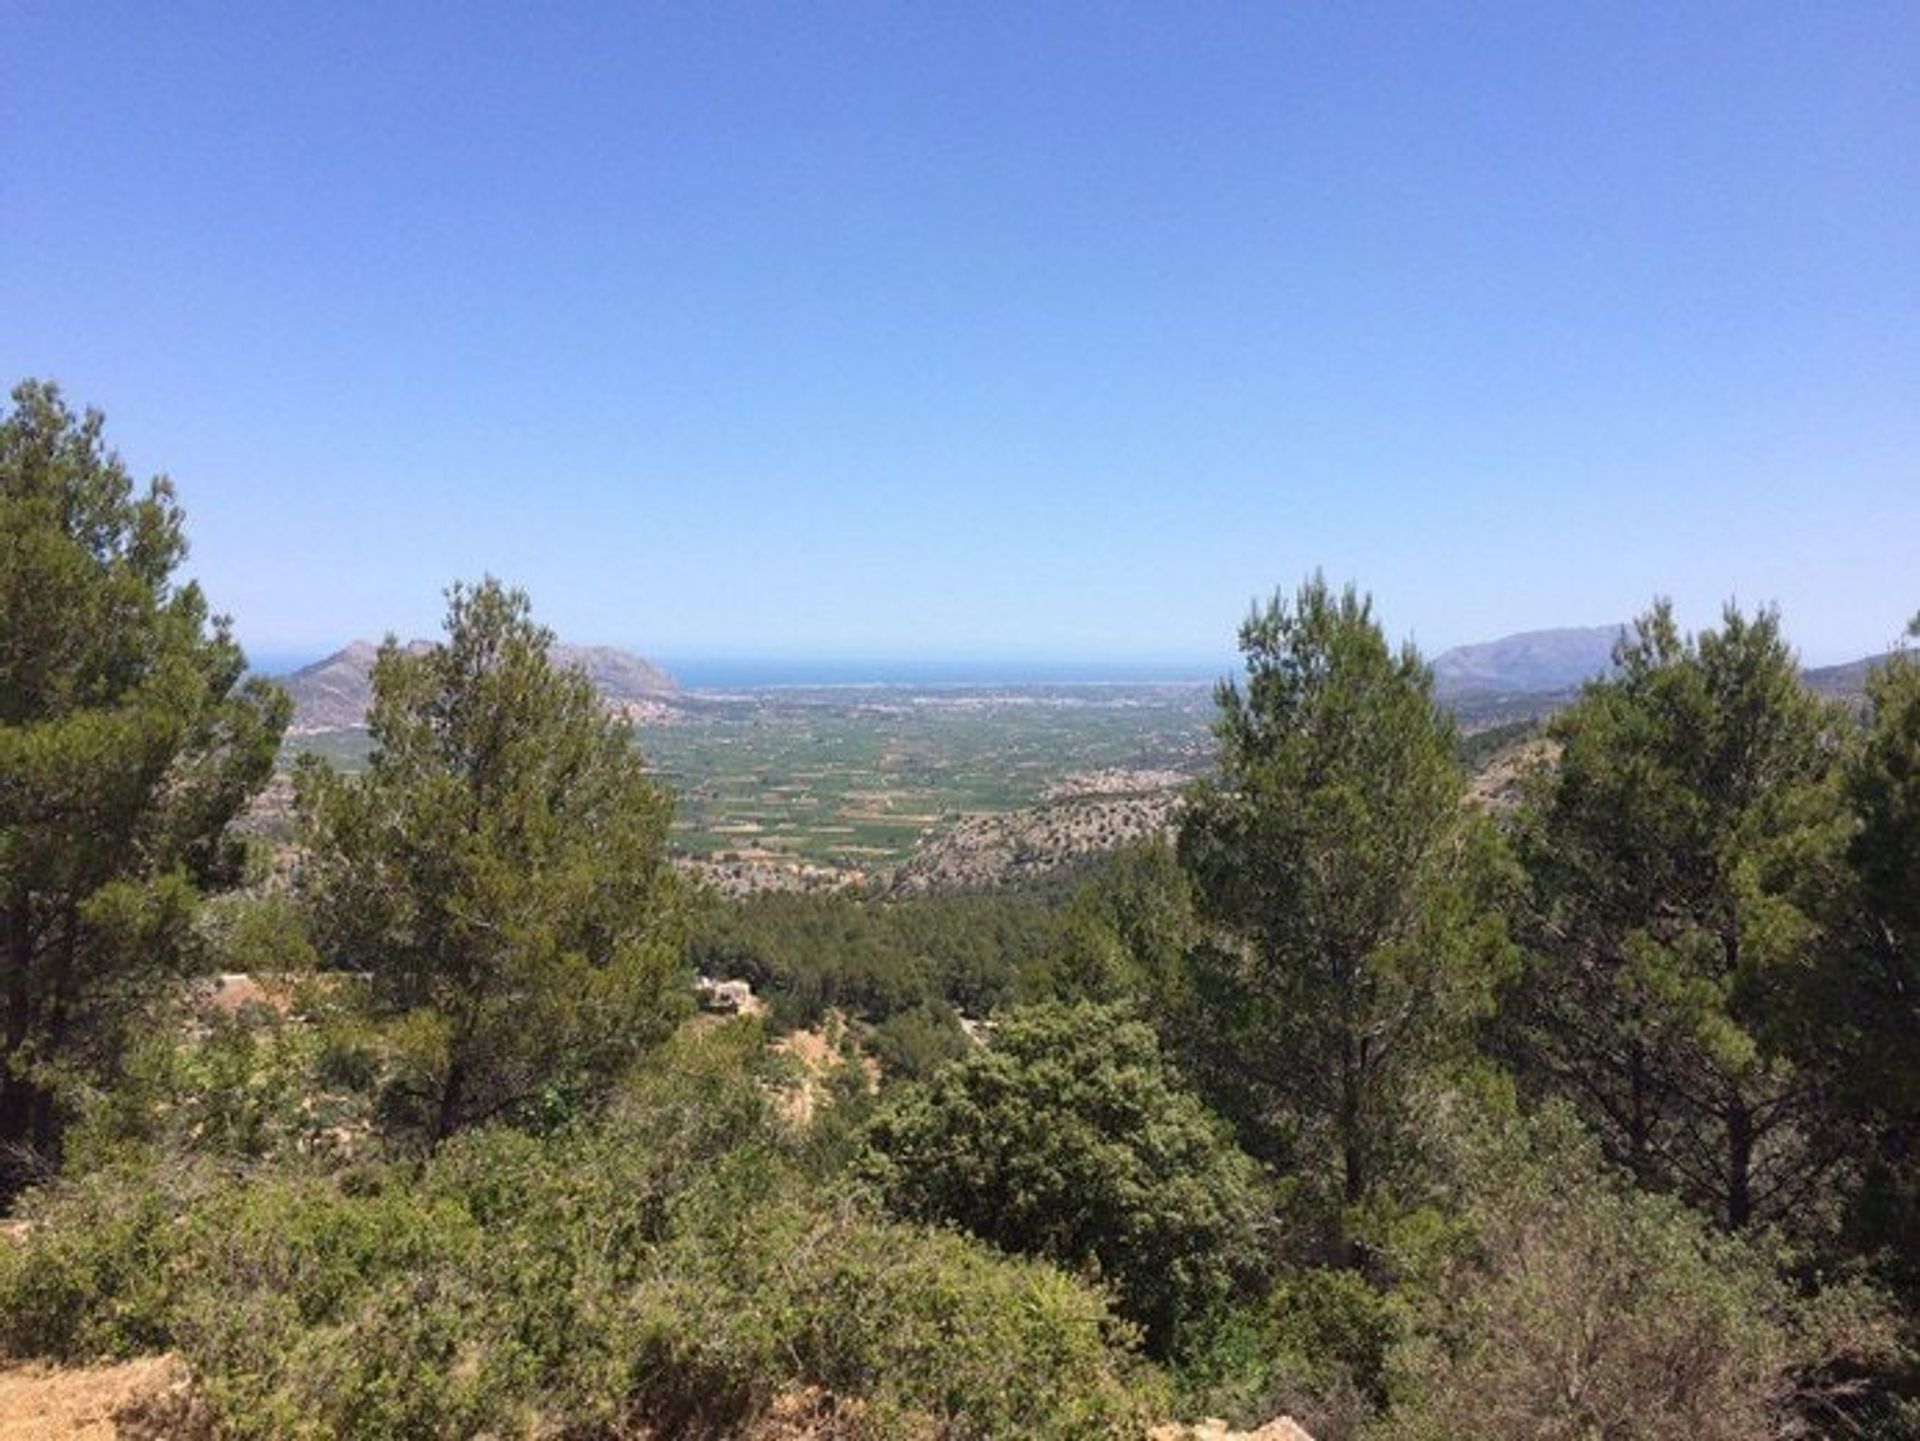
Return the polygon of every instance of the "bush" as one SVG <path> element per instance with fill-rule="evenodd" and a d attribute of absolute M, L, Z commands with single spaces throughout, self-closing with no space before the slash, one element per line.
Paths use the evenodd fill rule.
<path fill-rule="evenodd" d="M 1302 1421 L 1319 1441 L 1342 1441 L 1384 1402 L 1387 1360 L 1405 1325 L 1399 1305 L 1354 1271 L 1314 1268 L 1281 1281 L 1267 1296 L 1225 1313 L 1181 1355 L 1177 1376 L 1185 1413 L 1223 1416 L 1236 1424 L 1252 1427 L 1282 1412 Z"/>
<path fill-rule="evenodd" d="M 864 1426 L 877 1436 L 1056 1437 L 1138 1436 L 1165 1405 L 1164 1387 L 1132 1354 L 1134 1330 L 1114 1317 L 1101 1293 L 1040 1263 L 1002 1258 L 966 1238 L 868 1218 L 855 1209 L 812 1204 L 784 1168 L 742 1152 L 681 1203 L 677 1230 L 655 1282 L 636 1303 L 656 1361 L 645 1415 L 671 1418 L 690 1403 L 683 1390 L 691 1380 L 704 1406 L 726 1396 L 736 1417 L 764 1403 L 768 1383 L 803 1382 L 864 1399 Z M 662 1382 L 682 1390 L 663 1395 Z"/>
<path fill-rule="evenodd" d="M 173 1349 L 189 1363 L 220 1433 L 237 1437 L 522 1435 L 735 1435 L 787 1392 L 815 1386 L 841 1397 L 863 1436 L 1137 1436 L 1164 1407 L 1165 1387 L 1099 1291 L 1039 1263 L 1009 1260 L 966 1238 L 879 1219 L 811 1182 L 786 1152 L 761 1083 L 766 1050 L 757 1024 L 739 1023 L 681 1037 L 631 1080 L 600 1122 L 541 1137 L 499 1127 L 459 1135 L 426 1164 L 370 1163 L 331 1172 L 110 1167 L 37 1193 L 23 1240 L 0 1251 L 0 1342 L 10 1354 L 73 1357 Z"/>
<path fill-rule="evenodd" d="M 165 1347 L 169 1339 L 170 1293 L 168 1259 L 175 1243 L 174 1224 L 196 1179 L 114 1167 L 26 1194 L 18 1213 L 26 1228 L 14 1245 L 0 1241 L 0 1352 L 13 1357 L 44 1357 L 65 1360 L 128 1356 Z"/>
<path fill-rule="evenodd" d="M 188 1217 L 171 1261 L 176 1280 L 169 1341 L 189 1361 L 223 1430 L 237 1437 L 470 1434 L 509 1411 L 511 1388 L 501 1377 L 526 1369 L 481 1302 L 487 1238 L 470 1215 L 454 1203 L 409 1187 L 398 1172 L 379 1172 L 364 1186 L 344 1187 L 332 1179 L 262 1179 L 213 1197 Z"/>
<path fill-rule="evenodd" d="M 1552 1112 L 1532 1127 L 1488 1128 L 1456 1145 L 1455 1173 L 1464 1179 L 1464 1229 L 1433 1245 L 1433 1231 L 1401 1255 L 1417 1327 L 1391 1359 L 1389 1386 L 1397 1403 L 1380 1435 L 1401 1441 L 1478 1434 L 1545 1441 L 1601 1435 L 1629 1438 L 1684 1436 L 1710 1441 L 1810 1435 L 1854 1393 L 1860 1368 L 1887 1359 L 1896 1348 L 1890 1314 L 1875 1293 L 1847 1284 L 1804 1295 L 1787 1278 L 1785 1259 L 1748 1237 L 1720 1233 L 1675 1200 L 1636 1191 L 1606 1167 L 1562 1112 Z"/>
<path fill-rule="evenodd" d="M 1047 1004 L 1012 1013 L 996 1028 L 990 1046 L 949 1066 L 924 1087 L 908 1088 L 878 1113 L 870 1128 L 865 1171 L 900 1216 L 959 1226 L 1007 1250 L 1041 1257 L 1109 1279 L 1125 1313 L 1143 1325 L 1155 1350 L 1170 1350 L 1180 1327 L 1220 1303 L 1257 1258 L 1255 1231 L 1262 1211 L 1258 1174 L 1199 1103 L 1176 1087 L 1150 1028 L 1116 1007 Z"/>
<path fill-rule="evenodd" d="M 951 1008 L 936 1002 L 897 1013 L 873 1028 L 868 1042 L 885 1080 L 927 1080 L 944 1065 L 970 1054 L 972 1045 Z"/>
<path fill-rule="evenodd" d="M 133 1051 L 117 1087 L 88 1097 L 71 1135 L 66 1167 L 70 1173 L 121 1163 L 197 1157 L 244 1165 L 333 1159 L 365 1137 L 369 1112 L 365 1092 L 339 1083 L 336 1040 L 329 1033 L 253 1009 L 234 1015 L 214 1014 L 185 1036 L 168 1024 Z"/>

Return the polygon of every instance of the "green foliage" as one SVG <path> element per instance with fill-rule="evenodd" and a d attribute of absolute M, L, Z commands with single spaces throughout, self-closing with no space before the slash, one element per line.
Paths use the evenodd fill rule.
<path fill-rule="evenodd" d="M 1045 1257 L 1104 1278 L 1159 1351 L 1172 1347 L 1182 1326 L 1219 1304 L 1256 1261 L 1261 1202 L 1258 1174 L 1196 1100 L 1178 1089 L 1149 1027 L 1114 1006 L 1046 1004 L 1010 1013 L 996 1025 L 989 1045 L 895 1096 L 872 1121 L 866 1170 L 893 1208 L 911 1219 L 955 1224 L 1010 1251 Z"/>
<path fill-rule="evenodd" d="M 1817 912 L 1837 868 L 1845 830 L 1832 775 L 1840 715 L 1806 691 L 1771 611 L 1749 619 L 1729 607 L 1721 629 L 1686 639 L 1662 602 L 1616 647 L 1616 674 L 1595 683 L 1551 727 L 1563 753 L 1521 821 L 1521 849 L 1532 880 L 1534 957 L 1513 1008 L 1523 1034 L 1521 1054 L 1532 1079 L 1574 1099 L 1613 1157 L 1648 1185 L 1677 1190 L 1730 1226 L 1803 1213 L 1842 1133 L 1819 1125 L 1810 1109 L 1829 1037 L 1808 1028 L 1801 1001 L 1824 944 Z"/>
<path fill-rule="evenodd" d="M 979 1017 L 1023 999 L 1037 999 L 1049 993 L 1054 960 L 1066 944 L 1067 928 L 1056 910 L 1026 898 L 993 895 L 933 896 L 882 902 L 846 895 L 765 894 L 718 909 L 704 919 L 688 950 L 695 969 L 707 975 L 748 980 L 769 1001 L 775 1020 L 786 1027 L 815 1024 L 832 1008 L 874 1023 L 923 1007 L 947 1005 Z"/>
<path fill-rule="evenodd" d="M 293 898 L 282 891 L 252 889 L 214 897 L 200 909 L 198 940 L 204 955 L 202 970 L 217 974 L 240 974 L 280 981 L 311 974 L 317 966 L 317 955 L 306 930 L 305 918 Z"/>
<path fill-rule="evenodd" d="M 331 1180 L 272 1177 L 214 1195 L 189 1212 L 169 1262 L 176 1280 L 169 1339 L 196 1366 L 211 1406 L 241 1435 L 420 1434 L 425 1414 L 459 1423 L 476 1419 L 453 1390 L 458 1378 L 429 1378 L 428 1367 L 452 1360 L 449 1329 L 460 1318 L 442 1303 L 444 1293 L 481 1263 L 485 1238 L 459 1207 L 383 1177 L 350 1193 Z"/>
<path fill-rule="evenodd" d="M 315 1033 L 248 1016 L 215 1016 L 205 1023 L 204 1033 L 183 1043 L 166 1033 L 134 1049 L 119 1085 L 90 1099 L 72 1136 L 70 1166 L 80 1172 L 120 1163 L 203 1157 L 236 1164 L 291 1159 L 320 1146 L 331 1128 L 350 1125 L 365 1113 L 357 1098 L 324 1095 L 317 1086 L 322 1039 Z"/>
<path fill-rule="evenodd" d="M 1920 946 L 1920 660 L 1909 650 L 1900 650 L 1871 674 L 1867 683 L 1871 728 L 1846 777 L 1847 794 L 1861 825 L 1848 850 L 1868 908 L 1884 927 L 1888 946 L 1912 960 Z M 1920 637 L 1920 617 L 1916 617 L 1911 632 Z"/>
<path fill-rule="evenodd" d="M 1672 1199 L 1641 1192 L 1604 1164 L 1564 1111 L 1552 1107 L 1531 1123 L 1457 1115 L 1443 1144 L 1463 1224 L 1442 1232 L 1415 1225 L 1389 1254 L 1402 1269 L 1413 1328 L 1391 1358 L 1388 1383 L 1395 1405 L 1377 1436 L 1436 1439 L 1467 1434 L 1522 1438 L 1755 1438 L 1821 1434 L 1845 1418 L 1866 1369 L 1886 1362 L 1898 1347 L 1892 1318 L 1881 1298 L 1856 1284 L 1838 1284 L 1808 1295 L 1788 1280 L 1785 1259 L 1757 1239 L 1721 1232 Z"/>
<path fill-rule="evenodd" d="M 1839 1106 L 1867 1135 L 1861 1178 L 1848 1216 L 1848 1239 L 1857 1250 L 1874 1255 L 1911 1304 L 1920 1305 L 1920 659 L 1903 649 L 1868 679 L 1870 727 L 1846 768 L 1843 786 L 1857 825 L 1846 849 L 1852 883 L 1841 898 L 1837 961 L 1824 972 L 1820 1019 L 1834 1038 Z"/>
<path fill-rule="evenodd" d="M 1505 749 L 1541 734 L 1542 726 L 1538 720 L 1525 719 L 1489 727 L 1460 736 L 1456 744 L 1456 754 L 1462 766 L 1470 773 L 1478 773 Z"/>
<path fill-rule="evenodd" d="M 800 1378 L 866 1401 L 866 1425 L 855 1434 L 974 1437 L 1136 1436 L 1167 1401 L 1152 1376 L 1127 1357 L 1128 1329 L 1114 1321 L 1099 1293 L 1040 1263 L 1003 1259 L 963 1238 L 816 1209 L 790 1196 L 765 1172 L 731 1175 L 722 1171 L 708 1188 L 687 1198 L 670 1272 L 673 1285 L 658 1295 L 667 1312 L 642 1310 L 643 1323 L 662 1330 L 651 1351 L 675 1360 L 669 1372 L 699 1383 L 686 1403 L 711 1408 L 716 1397 L 733 1396 L 740 1412 L 766 1377 L 792 1373 L 782 1355 L 798 1358 Z M 671 1396 L 654 1395 L 652 1413 L 672 1416 Z"/>
<path fill-rule="evenodd" d="M 1199 936 L 1190 881 L 1168 843 L 1154 840 L 1113 851 L 1075 890 L 1066 904 L 1067 941 L 1055 970 L 1055 990 L 1061 997 L 1099 1000 L 1136 999 L 1154 1015 L 1170 1017 L 1183 1014 L 1191 1002 L 1186 962 Z"/>
<path fill-rule="evenodd" d="M 228 824 L 267 778 L 287 714 L 285 696 L 261 682 L 243 681 L 244 659 L 223 618 L 211 618 L 198 586 L 172 580 L 186 549 L 183 516 L 168 481 L 156 477 L 141 491 L 104 441 L 101 415 L 74 416 L 51 384 L 25 382 L 0 420 L 0 925 L 6 947 L 0 1061 L 0 1199 L 58 1152 L 61 1086 L 109 1078 L 135 1017 L 191 960 L 192 915 L 200 892 L 236 881 L 242 857 Z"/>
<path fill-rule="evenodd" d="M 525 596 L 491 581 L 450 591 L 446 641 L 416 654 L 389 640 L 376 663 L 369 728 L 375 747 L 363 774 L 345 778 L 313 758 L 302 758 L 296 799 L 309 858 L 301 880 L 322 953 L 332 964 L 370 972 L 379 1009 L 409 1019 L 407 1057 L 386 1100 L 389 1123 L 433 1147 L 455 1131 L 490 1117 L 567 1110 L 597 1097 L 621 1067 L 663 1035 L 686 1005 L 678 962 L 689 905 L 664 851 L 672 801 L 648 776 L 627 724 L 606 714 L 583 674 L 556 668 L 548 657 L 551 634 L 531 621 Z"/>
<path fill-rule="evenodd" d="M 1506 963 L 1499 849 L 1487 825 L 1466 808 L 1451 722 L 1433 700 L 1431 675 L 1412 647 L 1390 651 L 1367 602 L 1350 588 L 1337 595 L 1317 576 L 1289 604 L 1278 596 L 1241 627 L 1247 684 L 1220 687 L 1218 775 L 1191 792 L 1178 844 L 1213 942 L 1195 953 L 1197 1008 L 1187 1048 L 1195 1071 L 1260 1152 L 1319 1176 L 1336 1171 L 1341 1197 L 1351 1206 L 1415 1150 L 1413 1104 L 1420 1075 L 1465 1055 Z"/>
<path fill-rule="evenodd" d="M 12 1244 L 0 1244 L 0 1354 L 64 1359 L 130 1355 L 163 1348 L 169 1343 L 169 1278 L 166 1267 L 176 1236 L 174 1222 L 200 1177 L 133 1167 L 103 1169 L 25 1194 L 17 1214 L 28 1230 Z"/>
<path fill-rule="evenodd" d="M 917 1048 L 948 1028 L 942 1018 L 953 1009 L 981 1019 L 1004 1007 L 1053 997 L 1104 1000 L 1138 997 L 1151 1005 L 1169 1004 L 1183 993 L 1185 953 L 1195 931 L 1187 882 L 1165 845 L 1126 847 L 1080 871 L 1071 881 L 1017 891 L 880 899 L 848 894 L 762 894 L 716 908 L 703 917 L 689 947 L 690 961 L 702 974 L 750 981 L 782 1027 L 816 1025 L 833 1009 L 875 1025 L 879 1045 L 897 1047 L 911 1032 Z M 887 1026 L 901 1015 L 918 1018 Z"/>
<path fill-rule="evenodd" d="M 1176 1376 L 1185 1412 L 1221 1416 L 1237 1426 L 1256 1427 L 1277 1414 L 1289 1414 L 1327 1441 L 1347 1436 L 1384 1402 L 1387 1359 L 1405 1329 L 1400 1305 L 1352 1270 L 1312 1268 L 1282 1280 L 1265 1296 L 1232 1308 L 1194 1339 L 1180 1358 Z"/>
<path fill-rule="evenodd" d="M 950 1007 L 938 1004 L 928 1004 L 895 1014 L 872 1029 L 867 1038 L 868 1047 L 879 1064 L 884 1080 L 926 1081 L 943 1066 L 968 1055 L 974 1047 Z"/>
<path fill-rule="evenodd" d="M 353 1145 L 365 1130 L 374 1066 L 341 994 L 352 987 L 345 977 L 312 973 L 312 951 L 291 901 L 281 895 L 234 891 L 200 906 L 195 944 L 209 975 L 146 1011 L 147 1026 L 128 1044 L 111 1085 L 77 1088 L 73 1095 L 74 1122 L 66 1138 L 66 1168 L 82 1172 L 111 1165 L 212 1160 L 232 1166 L 322 1161 Z"/>
<path fill-rule="evenodd" d="M 169 1183 L 163 1173 L 115 1170 L 60 1184 L 35 1198 L 33 1230 L 0 1253 L 0 1337 L 11 1354 L 82 1356 L 172 1347 L 189 1362 L 221 1434 L 239 1437 L 736 1434 L 780 1395 L 808 1385 L 833 1391 L 862 1436 L 1138 1436 L 1168 1398 L 1099 1293 L 1039 1263 L 1010 1261 L 960 1237 L 875 1219 L 813 1187 L 780 1151 L 762 1084 L 766 1051 L 757 1026 L 737 1024 L 675 1041 L 649 1062 L 596 1124 L 541 1138 L 497 1127 L 459 1134 L 423 1165 L 361 1166 L 329 1176 L 274 1173 Z"/>

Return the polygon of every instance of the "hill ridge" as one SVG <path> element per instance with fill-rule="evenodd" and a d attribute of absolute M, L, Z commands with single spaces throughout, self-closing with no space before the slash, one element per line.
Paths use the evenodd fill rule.
<path fill-rule="evenodd" d="M 290 729 L 294 733 L 313 733 L 353 729 L 363 725 L 371 700 L 371 674 L 380 646 L 363 638 L 354 638 L 326 657 L 274 679 L 294 700 L 294 712 Z M 658 664 L 621 647 L 555 642 L 549 651 L 556 664 L 580 668 L 607 702 L 625 708 L 659 703 L 679 690 L 676 680 Z M 419 653 L 432 645 L 428 640 L 416 639 L 405 643 L 408 653 Z"/>

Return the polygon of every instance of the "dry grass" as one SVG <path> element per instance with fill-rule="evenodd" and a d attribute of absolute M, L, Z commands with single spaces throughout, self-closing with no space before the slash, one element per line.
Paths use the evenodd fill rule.
<path fill-rule="evenodd" d="M 185 1368 L 172 1356 L 156 1356 L 115 1364 L 54 1368 L 36 1363 L 0 1367 L 0 1441 L 111 1441 L 115 1438 L 181 1437 L 195 1434 Z"/>

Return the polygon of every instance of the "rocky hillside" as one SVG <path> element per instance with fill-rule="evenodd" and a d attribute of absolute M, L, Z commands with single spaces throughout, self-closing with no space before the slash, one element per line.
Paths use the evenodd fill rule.
<path fill-rule="evenodd" d="M 1082 794 L 1008 812 L 965 816 L 947 832 L 926 843 L 895 872 L 887 889 L 894 893 L 977 890 L 1030 880 L 1080 860 L 1130 843 L 1167 835 L 1174 824 L 1179 792 L 1171 788 L 1139 794 Z"/>
<path fill-rule="evenodd" d="M 315 733 L 350 729 L 363 724 L 371 699 L 371 675 L 378 648 L 366 640 L 356 640 L 323 660 L 276 679 L 294 700 L 293 733 Z M 662 668 L 641 657 L 614 647 L 556 644 L 551 651 L 556 662 L 582 669 L 609 704 L 641 715 L 676 691 L 676 682 Z M 409 643 L 408 651 L 423 651 L 430 643 L 418 640 Z"/>

